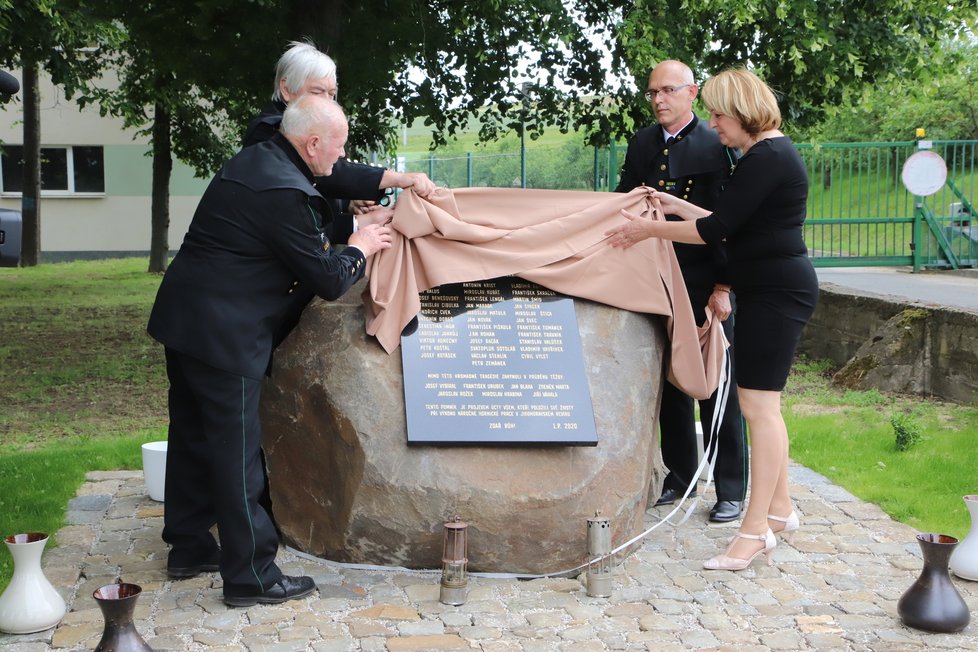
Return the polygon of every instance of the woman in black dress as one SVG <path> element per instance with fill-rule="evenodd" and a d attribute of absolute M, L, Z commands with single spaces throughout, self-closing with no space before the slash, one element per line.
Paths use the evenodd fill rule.
<path fill-rule="evenodd" d="M 649 236 L 693 244 L 725 242 L 728 258 L 728 270 L 738 306 L 735 325 L 737 390 L 751 437 L 751 486 L 748 506 L 741 527 L 724 553 L 703 563 L 706 569 L 743 570 L 760 554 L 770 554 L 776 544 L 775 533 L 791 536 L 800 526 L 791 502 L 788 487 L 788 438 L 779 403 L 801 332 L 814 310 L 819 286 L 801 234 L 807 203 L 808 182 L 805 166 L 792 143 L 779 129 L 782 119 L 773 93 L 757 76 L 742 68 L 721 72 L 704 85 L 702 98 L 710 113 L 710 126 L 716 130 L 723 144 L 743 152 L 712 213 L 667 193 L 654 192 L 664 212 L 681 216 L 686 222 L 656 221 L 625 212 L 626 224 L 606 232 L 613 246 L 628 247 Z"/>

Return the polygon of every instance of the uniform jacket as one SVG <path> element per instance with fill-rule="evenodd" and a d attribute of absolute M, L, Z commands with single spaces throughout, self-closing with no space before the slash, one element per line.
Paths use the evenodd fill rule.
<path fill-rule="evenodd" d="M 721 144 L 716 133 L 694 115 L 692 121 L 677 135 L 672 143 L 666 146 L 661 126 L 657 124 L 639 130 L 629 142 L 617 192 L 627 192 L 642 185 L 681 197 L 700 207 L 712 210 L 724 182 L 730 175 L 735 158 L 734 153 Z M 721 247 L 673 243 L 698 322 L 703 323 L 704 309 L 715 282 L 726 280 L 725 255 Z M 681 220 L 678 216 L 666 215 L 668 220 Z"/>
<path fill-rule="evenodd" d="M 341 158 L 333 167 L 333 171 L 329 176 L 317 179 L 317 187 L 324 196 L 332 199 L 343 200 L 360 199 L 377 200 L 385 194 L 379 187 L 385 168 L 350 162 Z M 243 138 L 243 147 L 270 139 L 278 131 L 286 105 L 281 102 L 273 101 L 264 107 L 262 111 L 249 125 Z"/>
<path fill-rule="evenodd" d="M 328 238 L 329 228 L 322 216 L 328 214 L 324 199 L 314 186 L 312 172 L 286 138 L 277 134 L 270 140 L 245 149 L 229 160 L 209 185 L 201 199 L 183 243 L 163 278 L 148 324 L 148 333 L 167 347 L 228 372 L 259 379 L 267 370 L 274 347 L 291 328 L 305 306 L 315 294 L 330 301 L 339 297 L 364 275 L 365 256 L 354 247 L 338 252 Z"/>

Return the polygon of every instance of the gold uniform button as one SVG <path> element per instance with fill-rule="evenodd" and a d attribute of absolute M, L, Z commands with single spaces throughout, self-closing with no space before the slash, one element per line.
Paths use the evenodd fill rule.
<path fill-rule="evenodd" d="M 683 197 L 684 200 L 688 199 L 688 195 L 686 194 L 684 194 Z"/>
<path fill-rule="evenodd" d="M 661 187 L 664 186 L 664 182 L 663 180 L 659 180 L 658 185 L 659 186 Z"/>
<path fill-rule="evenodd" d="M 663 154 L 667 156 L 668 156 L 669 152 L 668 148 L 667 148 L 663 150 Z"/>
<path fill-rule="evenodd" d="M 692 180 L 694 179 L 690 179 L 688 183 L 690 184 L 688 185 L 692 185 L 694 181 Z"/>
<path fill-rule="evenodd" d="M 661 164 L 660 166 L 660 170 L 665 171 L 667 168 L 668 167 L 664 164 Z"/>

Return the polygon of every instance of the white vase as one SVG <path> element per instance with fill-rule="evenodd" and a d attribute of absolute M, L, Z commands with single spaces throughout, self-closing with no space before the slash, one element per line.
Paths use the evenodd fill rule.
<path fill-rule="evenodd" d="M 41 566 L 41 557 L 48 538 L 45 533 L 26 533 L 7 536 L 4 541 L 13 558 L 14 572 L 11 581 L 0 597 L 0 631 L 15 634 L 24 634 L 46 630 L 58 624 L 66 613 L 65 601 L 44 575 Z"/>
<path fill-rule="evenodd" d="M 970 513 L 971 521 L 970 531 L 956 548 L 950 559 L 949 568 L 957 577 L 968 580 L 978 581 L 978 495 L 965 495 L 963 499 Z"/>

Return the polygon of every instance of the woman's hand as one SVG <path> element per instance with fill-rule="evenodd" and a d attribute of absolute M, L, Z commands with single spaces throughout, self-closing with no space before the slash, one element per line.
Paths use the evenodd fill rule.
<path fill-rule="evenodd" d="M 652 198 L 658 201 L 664 215 L 675 215 L 685 220 L 694 220 L 709 215 L 711 212 L 701 208 L 685 200 L 665 192 L 652 190 Z"/>
<path fill-rule="evenodd" d="M 624 224 L 606 231 L 604 235 L 608 237 L 610 244 L 614 247 L 619 247 L 626 249 L 652 236 L 650 227 L 652 220 L 640 216 L 623 209 L 620 212 L 628 221 Z"/>
<path fill-rule="evenodd" d="M 658 201 L 664 214 L 678 214 L 678 211 L 681 209 L 682 205 L 688 203 L 669 193 L 653 190 L 652 194 L 652 198 Z"/>
<path fill-rule="evenodd" d="M 732 308 L 730 298 L 730 290 L 723 288 L 715 288 L 708 301 L 708 306 L 720 321 L 724 321 L 729 317 L 732 312 Z"/>

